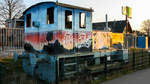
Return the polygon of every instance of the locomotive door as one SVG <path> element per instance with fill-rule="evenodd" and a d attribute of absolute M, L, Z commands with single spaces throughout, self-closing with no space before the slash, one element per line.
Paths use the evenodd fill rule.
<path fill-rule="evenodd" d="M 74 40 L 74 33 L 75 25 L 74 27 L 75 20 L 74 22 L 75 18 L 74 9 L 65 8 L 64 13 L 65 13 L 64 16 L 65 14 L 64 21 L 64 26 L 63 24 L 64 30 L 62 31 L 63 33 L 63 39 L 64 37 L 63 41 L 63 45 L 65 49 L 66 50 L 70 52 L 73 52 L 74 50 L 75 45 L 73 44 L 75 43 Z"/>

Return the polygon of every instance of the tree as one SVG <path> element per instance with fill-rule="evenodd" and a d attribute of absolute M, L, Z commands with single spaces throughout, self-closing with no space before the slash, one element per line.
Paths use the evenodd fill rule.
<path fill-rule="evenodd" d="M 143 32 L 144 31 L 149 37 L 150 35 L 150 19 L 143 21 L 141 27 Z"/>
<path fill-rule="evenodd" d="M 23 3 L 22 2 L 24 1 L 20 0 L 1 0 L 0 3 L 0 26 L 4 26 L 5 25 L 5 21 L 7 20 L 11 20 L 13 18 L 20 18 L 18 17 L 22 16 L 22 12 L 24 11 L 25 7 Z"/>

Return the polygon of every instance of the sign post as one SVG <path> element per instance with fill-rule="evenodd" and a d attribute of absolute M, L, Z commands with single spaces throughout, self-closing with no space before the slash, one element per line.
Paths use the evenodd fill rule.
<path fill-rule="evenodd" d="M 127 50 L 128 48 L 128 32 L 129 34 L 128 29 L 128 22 L 129 24 L 128 19 L 129 17 L 131 20 L 132 16 L 132 8 L 128 7 L 129 6 L 125 6 L 123 7 L 122 8 L 122 14 L 126 16 L 126 30 L 125 30 L 127 41 Z"/>

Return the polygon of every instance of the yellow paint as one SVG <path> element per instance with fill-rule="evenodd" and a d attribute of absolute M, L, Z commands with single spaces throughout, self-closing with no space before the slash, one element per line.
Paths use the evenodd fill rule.
<path fill-rule="evenodd" d="M 146 37 L 146 49 L 148 49 L 148 37 Z"/>
<path fill-rule="evenodd" d="M 131 18 L 132 18 L 132 8 L 128 7 L 128 17 Z"/>
<path fill-rule="evenodd" d="M 105 32 L 97 31 L 93 31 L 92 34 L 92 43 L 93 47 L 92 45 L 93 49 L 103 49 L 101 48 L 108 47 L 108 49 L 111 45 L 111 32 Z"/>
<path fill-rule="evenodd" d="M 112 44 L 117 44 L 121 43 L 123 46 L 124 40 L 124 38 L 123 33 L 112 33 Z"/>
<path fill-rule="evenodd" d="M 127 8 L 128 7 L 124 6 L 122 8 L 122 13 L 123 15 L 127 15 Z"/>

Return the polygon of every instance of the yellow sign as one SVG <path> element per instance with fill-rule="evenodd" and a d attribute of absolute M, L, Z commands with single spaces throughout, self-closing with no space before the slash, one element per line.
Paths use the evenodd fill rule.
<path fill-rule="evenodd" d="M 122 14 L 125 15 L 126 15 L 130 18 L 132 18 L 132 8 L 131 8 L 127 6 L 123 6 L 122 9 Z"/>
<path fill-rule="evenodd" d="M 122 7 L 122 13 L 123 15 L 127 15 L 127 12 L 126 7 Z"/>
<path fill-rule="evenodd" d="M 128 17 L 131 18 L 132 18 L 132 8 L 128 7 Z"/>

